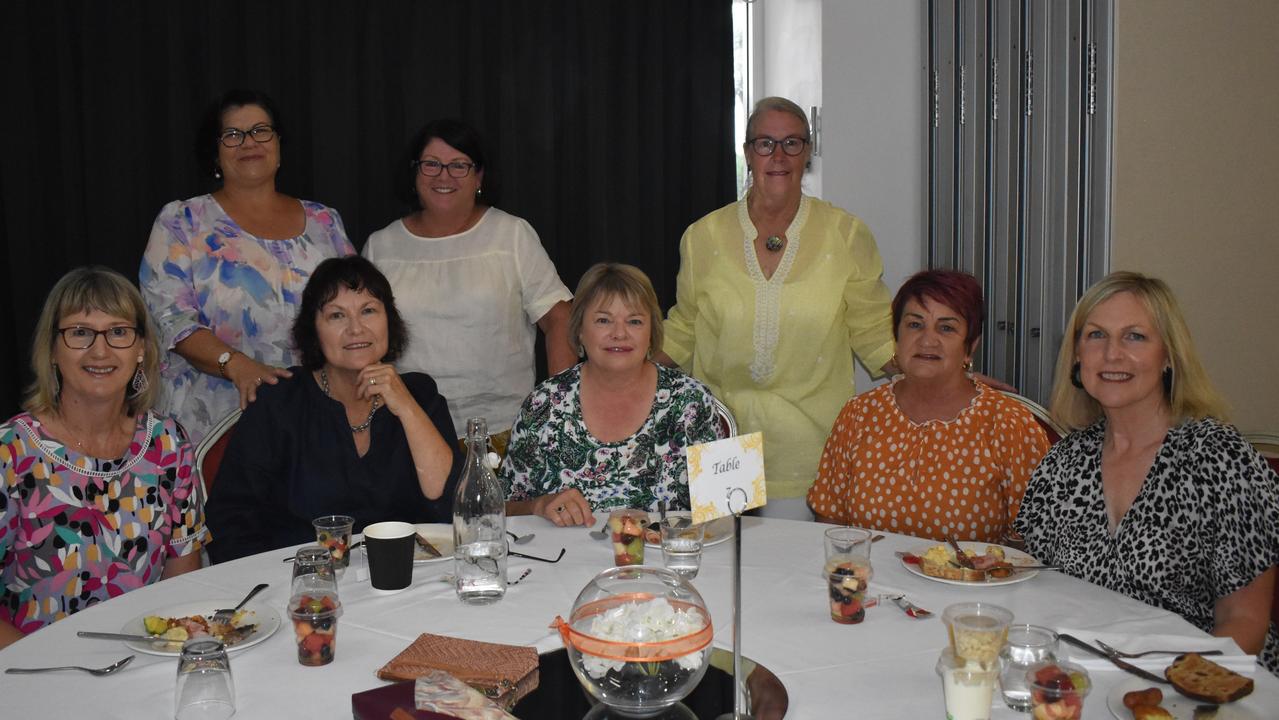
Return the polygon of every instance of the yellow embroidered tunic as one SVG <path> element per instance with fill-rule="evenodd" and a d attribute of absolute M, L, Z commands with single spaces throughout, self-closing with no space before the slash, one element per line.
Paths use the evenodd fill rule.
<path fill-rule="evenodd" d="M 757 234 L 747 212 L 745 199 L 708 214 L 689 227 L 681 241 L 676 303 L 665 322 L 664 352 L 708 386 L 733 412 L 741 433 L 763 431 L 768 496 L 776 498 L 802 497 L 813 481 L 823 443 L 845 401 L 854 394 L 853 352 L 874 372 L 890 360 L 893 352 L 889 292 L 882 280 L 882 261 L 870 230 L 858 218 L 826 202 L 805 196 L 787 233 L 788 242 L 775 273 L 765 280 L 752 243 Z"/>

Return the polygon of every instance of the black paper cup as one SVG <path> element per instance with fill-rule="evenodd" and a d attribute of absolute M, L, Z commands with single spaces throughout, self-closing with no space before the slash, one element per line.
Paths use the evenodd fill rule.
<path fill-rule="evenodd" d="M 371 584 L 374 589 L 386 591 L 400 591 L 411 585 L 416 527 L 414 525 L 402 522 L 382 522 L 366 526 L 364 530 L 364 539 L 370 574 Z"/>

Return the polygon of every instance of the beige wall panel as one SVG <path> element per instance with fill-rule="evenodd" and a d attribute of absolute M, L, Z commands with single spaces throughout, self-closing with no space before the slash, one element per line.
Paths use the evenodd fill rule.
<path fill-rule="evenodd" d="M 1132 269 L 1168 280 L 1180 300 L 1209 373 L 1232 406 L 1234 423 L 1244 432 L 1279 432 L 1279 2 L 1264 0 L 1116 0 L 1115 46 L 1112 269 Z"/>

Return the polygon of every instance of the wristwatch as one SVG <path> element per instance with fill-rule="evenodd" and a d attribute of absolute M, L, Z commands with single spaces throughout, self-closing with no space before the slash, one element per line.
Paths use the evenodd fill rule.
<path fill-rule="evenodd" d="M 230 379 L 227 373 L 227 365 L 235 352 L 233 349 L 222 353 L 217 357 L 217 362 L 220 375 L 225 379 Z"/>

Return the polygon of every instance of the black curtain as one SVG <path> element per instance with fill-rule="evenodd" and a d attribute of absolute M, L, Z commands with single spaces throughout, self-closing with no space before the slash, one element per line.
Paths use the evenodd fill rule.
<path fill-rule="evenodd" d="M 165 202 L 213 190 L 212 179 L 200 175 L 192 148 L 200 111 L 229 87 L 264 90 L 276 100 L 284 123 L 279 190 L 337 208 L 357 249 L 372 232 L 407 212 L 396 186 L 396 169 L 410 134 L 431 118 L 454 115 L 475 124 L 485 136 L 490 156 L 484 191 L 494 204 L 531 222 L 570 290 L 587 266 L 604 259 L 629 262 L 648 272 L 665 307 L 673 302 L 679 236 L 688 223 L 734 198 L 731 0 L 504 0 L 344 2 L 303 0 L 280 2 L 70 2 L 23 0 L 6 5 L 6 42 L 0 52 L 7 90 L 2 122 L 7 143 L 0 161 L 0 335 L 10 350 L 0 355 L 0 418 L 15 413 L 29 373 L 29 337 L 49 287 L 70 268 L 91 263 L 109 266 L 134 279 L 154 217 Z"/>

